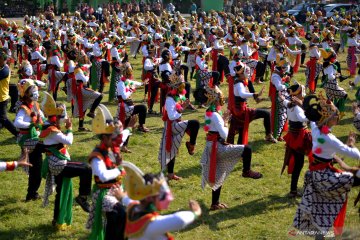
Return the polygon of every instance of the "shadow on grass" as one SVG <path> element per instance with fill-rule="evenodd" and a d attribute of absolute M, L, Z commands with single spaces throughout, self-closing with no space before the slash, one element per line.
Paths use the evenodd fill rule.
<path fill-rule="evenodd" d="M 187 178 L 194 175 L 197 176 L 201 175 L 201 166 L 200 164 L 198 165 L 187 168 L 183 169 L 185 168 L 179 170 L 176 174 L 184 178 Z"/>
<path fill-rule="evenodd" d="M 287 196 L 271 195 L 265 198 L 261 198 L 239 205 L 233 206 L 229 206 L 229 209 L 224 210 L 212 211 L 209 210 L 209 206 L 205 205 L 203 201 L 200 201 L 199 203 L 202 209 L 202 215 L 199 220 L 184 230 L 182 231 L 189 231 L 201 225 L 208 225 L 210 230 L 215 231 L 220 230 L 218 224 L 224 222 L 228 220 L 245 218 L 263 214 L 270 209 L 273 210 L 279 210 L 287 208 L 292 208 L 299 203 L 295 200 L 289 199 Z M 231 228 L 235 228 L 237 227 L 236 223 L 226 227 L 227 229 Z M 236 199 L 235 198 L 232 204 L 236 204 Z M 278 205 L 280 206 L 272 207 L 274 205 Z M 225 229 L 222 226 L 221 230 Z"/>
<path fill-rule="evenodd" d="M 0 142 L 0 146 L 6 146 L 16 144 L 17 141 L 16 136 L 15 138 L 12 134 L 11 136 Z M 5 131 L 9 133 L 10 134 L 4 127 L 3 131 Z M 0 134 L 4 134 L 1 130 L 0 133 Z"/>
<path fill-rule="evenodd" d="M 0 233 L 1 239 L 13 240 L 18 239 L 30 239 L 28 238 L 35 239 L 49 239 L 49 236 L 55 233 L 55 229 L 50 226 L 51 225 L 44 224 L 40 224 L 42 225 L 35 226 L 31 226 L 26 228 L 20 229 L 18 229 L 0 230 Z M 52 237 L 51 239 L 57 239 Z"/>

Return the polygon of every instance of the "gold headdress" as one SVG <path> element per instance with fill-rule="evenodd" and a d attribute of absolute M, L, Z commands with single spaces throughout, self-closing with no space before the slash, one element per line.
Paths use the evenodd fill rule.
<path fill-rule="evenodd" d="M 216 86 L 212 88 L 208 86 L 205 86 L 205 90 L 206 90 L 205 96 L 207 97 L 207 104 L 210 104 L 215 102 L 221 99 L 223 99 L 223 94 L 221 90 Z"/>
<path fill-rule="evenodd" d="M 281 54 L 277 54 L 276 59 L 276 66 L 279 67 L 287 67 L 289 63 L 288 62 L 285 57 Z"/>
<path fill-rule="evenodd" d="M 35 82 L 31 79 L 22 79 L 22 81 L 21 79 L 17 85 L 18 90 L 20 97 L 24 97 L 26 90 L 32 86 L 36 86 Z"/>
<path fill-rule="evenodd" d="M 62 115 L 63 111 L 64 113 L 64 108 L 56 106 L 56 103 L 52 96 L 49 93 L 44 91 L 44 96 L 43 100 L 41 104 L 43 111 L 46 116 L 57 116 Z"/>
<path fill-rule="evenodd" d="M 172 73 L 169 77 L 169 81 L 168 86 L 172 88 L 176 88 L 180 86 L 180 85 L 184 83 L 184 76 L 182 75 L 177 75 L 176 73 Z"/>
<path fill-rule="evenodd" d="M 326 49 L 320 48 L 321 55 L 323 58 L 324 59 L 328 59 L 335 54 L 336 54 L 332 48 L 328 48 Z"/>
<path fill-rule="evenodd" d="M 105 105 L 101 104 L 97 107 L 96 111 L 96 115 L 92 121 L 92 131 L 96 134 L 113 134 L 116 129 L 116 127 L 112 116 L 110 112 Z"/>
<path fill-rule="evenodd" d="M 337 114 L 338 115 L 340 115 L 340 113 L 338 109 L 333 103 L 331 100 L 327 99 L 323 96 L 321 92 L 320 92 L 318 96 L 318 101 L 320 108 L 318 111 L 321 116 L 321 118 L 318 122 L 319 125 L 323 124 L 325 122 L 331 117 Z"/>
<path fill-rule="evenodd" d="M 155 196 L 159 194 L 162 186 L 166 181 L 162 173 L 159 178 L 154 178 L 152 183 L 146 182 L 144 178 L 144 174 L 138 167 L 131 163 L 123 161 L 123 167 L 125 168 L 126 174 L 125 181 L 124 179 L 125 188 L 129 197 L 134 200 L 141 200 L 151 196 Z"/>

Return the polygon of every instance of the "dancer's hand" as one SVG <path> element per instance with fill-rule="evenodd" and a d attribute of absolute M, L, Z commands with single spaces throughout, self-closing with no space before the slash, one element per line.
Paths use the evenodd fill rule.
<path fill-rule="evenodd" d="M 189 106 L 190 102 L 190 101 L 191 100 L 187 99 L 183 102 L 182 107 L 184 109 L 185 109 Z"/>
<path fill-rule="evenodd" d="M 110 190 L 110 194 L 112 194 L 114 196 L 120 201 L 126 196 L 127 196 L 127 193 L 124 191 L 123 190 L 121 186 L 122 185 L 117 185 L 113 186 Z"/>
<path fill-rule="evenodd" d="M 148 84 L 150 79 L 148 78 L 146 78 L 143 82 L 142 86 L 143 85 L 144 85 Z"/>
<path fill-rule="evenodd" d="M 292 102 L 301 107 L 303 104 L 302 100 L 301 100 L 295 96 L 292 97 Z"/>
<path fill-rule="evenodd" d="M 72 129 L 72 122 L 70 118 L 69 118 L 65 120 L 65 128 L 68 129 Z"/>
<path fill-rule="evenodd" d="M 335 154 L 334 159 L 344 171 L 346 171 L 356 173 L 359 169 L 359 167 L 351 167 L 346 164 L 343 160 L 344 159 L 342 159 L 336 155 Z"/>
<path fill-rule="evenodd" d="M 202 212 L 201 208 L 198 202 L 194 200 L 190 200 L 189 203 L 189 207 L 191 210 L 192 211 L 193 211 L 196 216 L 200 216 Z"/>
<path fill-rule="evenodd" d="M 347 145 L 350 147 L 354 147 L 356 140 L 356 133 L 352 131 L 349 133 L 349 135 L 347 141 Z"/>

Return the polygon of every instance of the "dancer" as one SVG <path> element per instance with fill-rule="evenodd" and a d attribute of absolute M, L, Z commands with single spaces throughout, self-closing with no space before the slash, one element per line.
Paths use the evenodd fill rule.
<path fill-rule="evenodd" d="M 170 202 L 174 199 L 165 178 L 162 173 L 160 174 L 144 174 L 141 170 L 131 163 L 123 162 L 126 171 L 125 182 L 125 187 L 127 194 L 122 190 L 121 185 L 112 189 L 113 195 L 127 207 L 125 236 L 130 240 L 135 239 L 174 239 L 168 232 L 183 229 L 201 215 L 201 209 L 199 205 L 196 201 L 190 200 L 189 203 L 190 211 L 180 211 L 172 214 L 164 215 L 160 215 L 159 212 L 168 209 Z"/>
<path fill-rule="evenodd" d="M 97 240 L 124 239 L 125 220 L 126 211 L 123 205 L 108 191 L 113 187 L 117 185 L 121 185 L 123 178 L 125 175 L 125 171 L 121 165 L 122 160 L 120 153 L 120 148 L 122 144 L 127 138 L 131 132 L 136 122 L 136 118 L 131 119 L 126 129 L 123 129 L 120 121 L 114 122 L 110 112 L 104 105 L 100 104 L 96 111 L 96 115 L 92 122 L 93 132 L 97 135 L 100 140 L 100 144 L 96 146 L 90 155 L 89 159 L 94 177 L 95 183 L 92 192 L 92 203 L 88 220 L 86 227 L 92 231 L 88 239 Z M 106 221 L 102 218 L 106 216 Z"/>
<path fill-rule="evenodd" d="M 284 137 L 286 144 L 286 149 L 285 153 L 284 162 L 281 173 L 288 167 L 288 174 L 291 174 L 291 181 L 289 197 L 291 198 L 296 197 L 301 197 L 301 194 L 297 190 L 297 186 L 299 177 L 304 164 L 304 159 L 305 155 L 309 156 L 309 160 L 311 157 L 311 149 L 312 145 L 311 138 L 311 132 L 307 128 L 306 124 L 308 120 L 305 116 L 304 111 L 302 108 L 302 102 L 305 95 L 305 87 L 299 84 L 295 84 L 290 86 L 287 90 L 292 100 L 286 100 L 284 96 L 280 96 L 284 102 L 287 109 L 287 114 L 289 122 L 289 130 Z"/>
<path fill-rule="evenodd" d="M 30 79 L 24 79 L 19 81 L 18 86 L 19 93 L 21 104 L 16 115 L 14 126 L 20 130 L 17 141 L 21 148 L 23 153 L 27 148 L 29 152 L 29 161 L 33 165 L 29 170 L 28 188 L 27 192 L 26 201 L 41 199 L 38 192 L 41 182 L 42 154 L 42 147 L 39 141 L 39 130 L 43 122 L 44 115 L 43 114 L 38 103 L 39 94 L 38 89 L 34 81 Z"/>
<path fill-rule="evenodd" d="M 248 134 L 249 126 L 250 122 L 257 119 L 262 118 L 264 119 L 265 136 L 265 140 L 270 142 L 277 143 L 276 139 L 272 136 L 271 129 L 271 121 L 270 112 L 266 110 L 262 109 L 256 109 L 247 107 L 247 98 L 253 97 L 257 103 L 261 101 L 261 96 L 264 90 L 264 86 L 259 93 L 255 93 L 255 90 L 251 81 L 249 81 L 250 73 L 249 75 L 250 70 L 245 64 L 239 61 L 237 65 L 235 65 L 234 70 L 236 74 L 234 77 L 234 89 L 233 93 L 234 97 L 228 99 L 234 99 L 234 103 L 229 102 L 229 106 L 230 105 L 234 106 L 231 109 L 232 117 L 230 122 L 230 126 L 229 131 L 227 138 L 227 142 L 233 144 L 236 133 L 240 134 L 239 135 L 237 144 L 248 144 Z M 249 93 L 247 89 L 250 91 Z"/>
<path fill-rule="evenodd" d="M 67 118 L 65 104 L 57 104 L 48 92 L 44 92 L 43 106 L 42 106 L 44 114 L 47 116 L 47 120 L 44 124 L 39 137 L 43 139 L 44 149 L 46 156 L 43 165 L 42 174 L 43 178 L 46 178 L 45 195 L 43 203 L 45 206 L 49 204 L 49 197 L 52 193 L 53 182 L 53 178 L 55 179 L 56 189 L 54 212 L 52 223 L 58 230 L 65 230 L 69 228 L 72 222 L 72 213 L 73 197 L 72 178 L 76 177 L 80 177 L 79 195 L 75 199 L 85 212 L 89 212 L 90 206 L 87 199 L 91 192 L 91 182 L 92 172 L 88 164 L 81 162 L 75 162 L 71 161 L 67 146 L 73 143 L 72 125 L 71 121 Z M 64 120 L 66 129 L 63 133 L 60 129 L 60 123 Z"/>
<path fill-rule="evenodd" d="M 230 116 L 229 111 L 222 116 L 221 108 L 224 104 L 224 97 L 219 89 L 216 85 L 214 88 L 206 87 L 206 96 L 209 107 L 206 111 L 205 120 L 205 125 L 204 129 L 207 133 L 207 139 L 205 148 L 200 162 L 202 166 L 202 185 L 203 189 L 208 183 L 212 190 L 212 201 L 210 210 L 216 210 L 228 208 L 226 204 L 219 202 L 220 194 L 222 186 L 226 178 L 233 169 L 241 157 L 243 160 L 243 171 L 242 176 L 248 178 L 258 179 L 262 177 L 261 173 L 251 170 L 251 161 L 252 151 L 250 146 L 246 145 L 238 145 L 228 144 L 225 140 L 227 137 L 229 131 L 227 127 L 227 123 Z"/>
<path fill-rule="evenodd" d="M 162 171 L 167 167 L 168 177 L 171 180 L 180 180 L 181 178 L 174 174 L 175 157 L 177 156 L 181 141 L 185 133 L 190 134 L 190 141 L 185 142 L 189 154 L 193 155 L 195 152 L 196 139 L 200 125 L 197 120 L 181 120 L 182 112 L 186 109 L 189 104 L 189 100 L 184 98 L 185 92 L 185 87 L 184 80 L 182 75 L 178 76 L 176 74 L 172 74 L 169 78 L 169 83 L 168 85 L 170 89 L 165 104 L 165 108 L 163 114 L 164 127 L 163 129 L 158 158 Z"/>
<path fill-rule="evenodd" d="M 305 112 L 305 116 L 311 121 L 312 149 L 314 160 L 310 164 L 309 170 L 305 173 L 304 190 L 302 199 L 295 216 L 293 226 L 304 233 L 310 234 L 316 232 L 317 234 L 316 239 L 323 239 L 326 234 L 334 227 L 335 236 L 341 236 L 344 225 L 347 201 L 347 195 L 353 184 L 359 184 L 360 172 L 357 170 L 352 173 L 342 171 L 333 167 L 332 162 L 338 158 L 335 154 L 342 154 L 355 159 L 360 160 L 360 152 L 355 146 L 355 133 L 350 133 L 348 139 L 347 144 L 343 144 L 336 136 L 331 133 L 331 129 L 338 124 L 340 112 L 332 102 L 321 95 L 318 97 L 311 95 L 305 98 L 303 105 Z"/>

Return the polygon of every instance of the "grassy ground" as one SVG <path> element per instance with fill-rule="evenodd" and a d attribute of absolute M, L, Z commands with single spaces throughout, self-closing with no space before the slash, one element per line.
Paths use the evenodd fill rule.
<path fill-rule="evenodd" d="M 201 168 L 199 163 L 205 142 L 205 132 L 200 129 L 195 155 L 189 156 L 184 145 L 180 149 L 175 168 L 176 173 L 185 179 L 178 182 L 171 182 L 170 186 L 175 196 L 175 201 L 170 205 L 169 213 L 187 208 L 188 199 L 194 199 L 200 202 L 204 214 L 193 224 L 183 231 L 173 233 L 177 239 L 287 239 L 288 235 L 299 200 L 292 200 L 287 198 L 290 184 L 290 176 L 280 174 L 285 148 L 283 143 L 271 144 L 264 141 L 264 128 L 261 120 L 256 120 L 250 124 L 249 143 L 253 149 L 253 158 L 252 163 L 253 169 L 262 172 L 265 177 L 259 180 L 245 179 L 241 177 L 242 162 L 240 162 L 225 182 L 221 196 L 221 201 L 228 204 L 230 208 L 223 211 L 209 212 L 209 206 L 211 202 L 211 189 L 202 190 L 200 185 L 201 179 Z M 27 176 L 20 170 L 0 174 L 0 180 L 2 184 L 0 191 L 0 239 L 86 239 L 89 233 L 85 228 L 87 216 L 79 206 L 74 206 L 73 230 L 65 232 L 56 232 L 51 225 L 54 196 L 51 197 L 51 204 L 46 208 L 41 208 L 41 201 L 24 203 L 27 186 Z M 160 168 L 157 157 L 163 123 L 160 117 L 148 116 L 146 124 L 152 131 L 145 134 L 135 131 L 130 140 L 129 147 L 134 153 L 123 155 L 125 160 L 133 162 L 146 172 L 158 172 Z M 69 151 L 74 161 L 86 161 L 89 153 L 98 142 L 93 133 L 79 133 L 75 131 L 74 144 L 70 146 Z M 345 235 L 352 239 L 359 238 L 359 217 L 357 208 L 353 207 L 353 202 L 359 190 L 355 188 L 349 195 Z M 20 149 L 16 143 L 16 139 L 5 129 L 0 129 L 0 159 L 6 161 L 15 160 L 19 155 Z M 355 91 L 349 91 L 350 100 L 346 104 L 346 114 L 337 127 L 333 131 L 341 140 L 346 141 L 347 135 L 350 130 L 355 130 L 352 124 L 351 102 L 354 98 Z M 184 119 L 197 119 L 203 124 L 204 109 L 194 112 L 188 112 L 184 113 Z M 141 69 L 140 57 L 131 61 L 135 69 L 135 80 L 139 80 Z M 116 103 L 108 103 L 107 86 L 104 101 L 114 115 L 116 111 Z M 268 107 L 272 104 L 267 100 L 257 105 L 251 99 L 248 104 L 252 107 Z M 143 89 L 139 89 L 134 95 L 135 103 L 141 103 L 143 96 Z M 298 81 L 304 83 L 304 67 L 293 77 Z M 346 69 L 345 54 L 341 52 L 340 57 L 342 67 Z M 299 187 L 303 186 L 303 175 L 308 166 L 306 163 L 299 182 Z M 75 195 L 78 195 L 78 179 L 74 179 Z M 61 92 L 58 101 L 65 102 L 67 97 Z M 13 73 L 12 82 L 18 81 L 14 69 Z M 222 83 L 222 89 L 227 93 L 227 83 Z M 91 121 L 86 118 L 86 127 L 91 127 Z M 342 86 L 349 90 L 348 82 L 343 82 Z M 77 129 L 78 120 L 74 119 L 74 130 Z M 345 159 L 351 165 L 355 165 L 356 161 Z M 15 119 L 15 114 L 8 114 L 11 120 Z M 44 192 L 44 183 L 41 184 L 40 193 Z M 267 95 L 269 82 L 265 82 Z M 256 84 L 256 90 L 260 90 L 261 86 Z M 158 110 L 158 103 L 153 109 Z M 192 80 L 192 87 L 196 83 Z"/>

